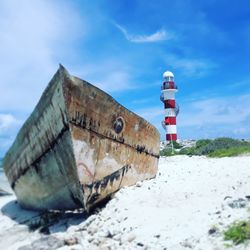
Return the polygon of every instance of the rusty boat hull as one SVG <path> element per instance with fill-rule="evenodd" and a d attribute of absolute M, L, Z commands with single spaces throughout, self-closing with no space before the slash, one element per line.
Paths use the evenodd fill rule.
<path fill-rule="evenodd" d="M 39 210 L 58 209 L 62 210 L 73 209 L 82 207 L 88 210 L 89 208 L 118 190 L 122 187 L 132 185 L 139 181 L 155 177 L 158 165 L 160 137 L 157 129 L 145 120 L 122 106 L 109 95 L 87 82 L 70 75 L 64 67 L 60 67 L 48 85 L 34 110 L 20 130 L 13 144 L 5 156 L 3 163 L 5 173 L 16 195 L 18 201 L 22 207 Z"/>

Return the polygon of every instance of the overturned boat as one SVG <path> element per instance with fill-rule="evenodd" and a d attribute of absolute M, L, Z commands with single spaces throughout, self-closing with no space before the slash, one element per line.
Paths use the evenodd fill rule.
<path fill-rule="evenodd" d="M 36 107 L 19 132 L 13 144 L 5 156 L 3 163 L 5 173 L 21 207 L 40 210 L 57 209 L 63 210 L 83 207 L 87 210 L 95 204 L 125 186 L 133 185 L 138 181 L 155 177 L 158 163 L 160 138 L 157 129 L 142 118 L 128 110 L 118 103 L 110 96 L 101 90 L 87 82 L 70 75 L 61 64 L 58 70 L 48 85 Z"/>

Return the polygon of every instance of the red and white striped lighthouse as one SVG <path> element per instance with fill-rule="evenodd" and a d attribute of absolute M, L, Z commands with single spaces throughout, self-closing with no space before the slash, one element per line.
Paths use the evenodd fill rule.
<path fill-rule="evenodd" d="M 163 75 L 164 81 L 161 90 L 162 94 L 161 95 L 161 99 L 164 103 L 165 115 L 165 119 L 162 123 L 162 124 L 166 131 L 166 140 L 169 141 L 176 141 L 177 139 L 176 121 L 176 117 L 179 111 L 178 105 L 176 103 L 175 98 L 175 94 L 178 90 L 178 89 L 174 82 L 174 76 L 172 72 L 168 71 L 165 71 Z"/>

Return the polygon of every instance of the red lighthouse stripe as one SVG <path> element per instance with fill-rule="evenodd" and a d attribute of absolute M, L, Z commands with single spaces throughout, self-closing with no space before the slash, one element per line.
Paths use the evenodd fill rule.
<path fill-rule="evenodd" d="M 174 89 L 175 88 L 174 83 L 173 81 L 169 81 L 169 83 L 170 89 Z"/>
<path fill-rule="evenodd" d="M 166 140 L 171 141 L 176 141 L 177 139 L 177 134 L 166 134 Z"/>
<path fill-rule="evenodd" d="M 176 117 L 165 117 L 165 124 L 168 125 L 176 125 Z"/>
<path fill-rule="evenodd" d="M 166 81 L 168 82 L 163 82 L 163 89 L 175 89 L 175 85 L 173 81 Z"/>
<path fill-rule="evenodd" d="M 176 104 L 174 99 L 166 99 L 168 100 L 164 100 L 164 107 L 167 108 L 175 108 Z"/>

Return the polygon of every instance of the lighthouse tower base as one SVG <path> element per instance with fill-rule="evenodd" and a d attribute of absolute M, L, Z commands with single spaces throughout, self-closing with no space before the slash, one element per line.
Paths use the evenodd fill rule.
<path fill-rule="evenodd" d="M 177 139 L 177 134 L 166 134 L 166 140 L 169 141 L 176 141 Z"/>

